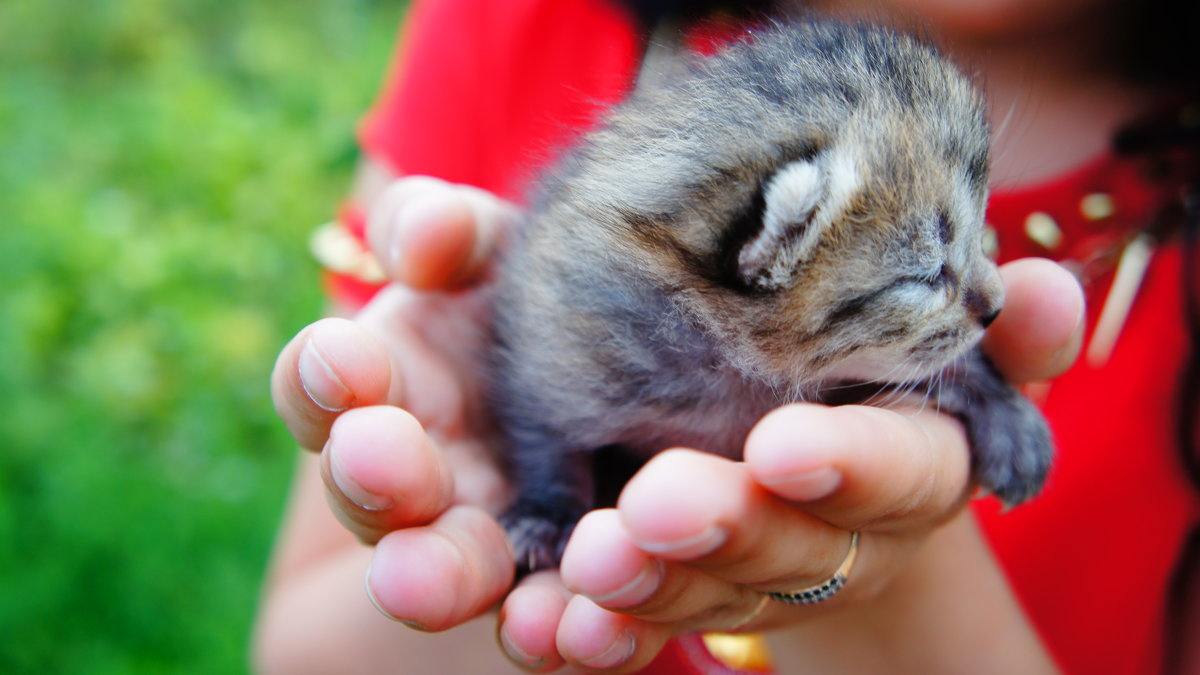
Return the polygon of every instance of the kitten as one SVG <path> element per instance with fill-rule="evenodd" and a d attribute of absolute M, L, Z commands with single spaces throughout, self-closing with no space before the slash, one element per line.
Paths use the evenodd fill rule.
<path fill-rule="evenodd" d="M 1002 288 L 995 265 L 984 256 L 981 243 L 988 165 L 987 127 L 979 96 L 964 76 L 928 46 L 882 29 L 818 22 L 774 25 L 693 66 L 683 78 L 633 95 L 544 178 L 519 240 L 501 267 L 494 324 L 492 405 L 508 445 L 516 500 L 502 518 L 522 567 L 532 570 L 556 565 L 575 522 L 594 505 L 593 450 L 615 447 L 644 457 L 671 446 L 687 446 L 738 459 L 748 431 L 767 411 L 793 400 L 839 402 L 915 390 L 965 422 L 973 449 L 974 479 L 1008 503 L 1018 503 L 1038 492 L 1048 468 L 1052 442 L 1042 417 L 989 364 L 975 346 L 1001 307 Z"/>

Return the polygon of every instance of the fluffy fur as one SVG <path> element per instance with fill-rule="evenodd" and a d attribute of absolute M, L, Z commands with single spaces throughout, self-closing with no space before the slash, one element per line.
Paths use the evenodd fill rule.
<path fill-rule="evenodd" d="M 1047 471 L 1052 444 L 1041 416 L 993 370 L 974 347 L 1001 305 L 1002 286 L 980 243 L 987 179 L 987 128 L 978 95 L 963 76 L 928 46 L 886 30 L 829 23 L 776 24 L 693 66 L 689 74 L 665 87 L 637 92 L 545 177 L 522 235 L 502 268 L 494 327 L 493 406 L 508 445 L 517 498 L 503 519 L 522 565 L 532 569 L 555 565 L 575 521 L 595 503 L 589 452 L 611 446 L 646 455 L 671 446 L 688 446 L 737 458 L 749 428 L 770 409 L 789 401 L 863 399 L 884 392 L 918 390 L 966 422 L 973 446 L 975 479 L 1012 504 L 1037 492 Z"/>

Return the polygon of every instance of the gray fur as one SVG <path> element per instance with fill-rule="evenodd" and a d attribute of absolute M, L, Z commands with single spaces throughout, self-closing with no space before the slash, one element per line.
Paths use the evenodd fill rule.
<path fill-rule="evenodd" d="M 831 399 L 850 382 L 871 382 L 870 390 L 922 389 L 966 422 L 974 445 L 976 480 L 1012 503 L 1035 494 L 1049 465 L 1050 439 L 1038 412 L 1004 383 L 974 347 L 1003 300 L 995 266 L 982 254 L 982 219 L 986 195 L 987 129 L 979 97 L 964 77 L 928 46 L 884 30 L 831 23 L 778 24 L 702 62 L 669 86 L 637 92 L 545 177 L 519 240 L 501 268 L 494 325 L 493 406 L 509 445 L 518 499 L 503 518 L 522 563 L 532 569 L 554 565 L 576 520 L 593 505 L 589 452 L 614 445 L 646 456 L 670 446 L 687 446 L 737 458 L 748 430 L 764 413 L 786 401 Z"/>

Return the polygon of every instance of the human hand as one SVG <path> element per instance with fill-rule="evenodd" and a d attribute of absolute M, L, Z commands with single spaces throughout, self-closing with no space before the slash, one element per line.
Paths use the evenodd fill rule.
<path fill-rule="evenodd" d="M 650 463 L 628 487 L 618 509 L 592 513 L 581 524 L 562 566 L 578 597 L 566 591 L 555 572 L 533 575 L 506 598 L 501 614 L 501 641 L 513 661 L 546 670 L 606 653 L 622 671 L 649 661 L 669 636 L 693 628 L 729 629 L 755 613 L 761 603 L 757 588 L 794 588 L 825 577 L 841 560 L 851 528 L 869 532 L 853 585 L 820 608 L 788 608 L 773 603 L 747 627 L 767 627 L 812 616 L 872 596 L 929 530 L 961 509 L 967 484 L 965 441 L 955 422 L 926 411 L 907 418 L 894 411 L 796 406 L 767 417 L 748 441 L 744 465 L 685 451 L 666 453 Z M 386 290 L 353 322 L 327 321 L 308 327 L 284 350 L 273 378 L 278 409 L 301 444 L 322 450 L 323 473 L 335 514 L 364 541 L 377 543 L 368 587 L 383 612 L 428 631 L 446 629 L 479 614 L 500 600 L 511 585 L 512 561 L 502 532 L 489 514 L 505 501 L 503 482 L 487 454 L 487 430 L 473 375 L 463 366 L 472 363 L 487 305 L 472 284 L 488 279 L 490 253 L 502 238 L 512 209 L 484 193 L 411 178 L 392 189 L 372 219 L 370 243 L 395 277 L 432 293 L 419 295 L 398 287 Z M 1073 279 L 1048 262 L 1023 262 L 1004 269 L 1010 302 L 986 340 L 993 359 L 1017 382 L 1048 376 L 1070 363 L 1078 346 L 1080 303 Z M 795 460 L 820 461 L 822 449 L 838 477 L 824 498 L 809 483 L 783 480 Z M 672 541 L 710 530 L 722 533 L 726 542 L 711 551 L 640 546 L 635 542 Z M 687 508 L 696 494 L 722 496 L 698 511 Z M 840 425 L 848 418 L 863 425 L 850 435 Z"/>
<path fill-rule="evenodd" d="M 566 662 L 592 670 L 627 672 L 646 666 L 671 636 L 690 630 L 766 629 L 872 607 L 869 601 L 884 591 L 934 529 L 959 514 L 969 495 L 969 455 L 965 436 L 958 421 L 929 409 L 884 409 L 856 406 L 791 405 L 765 416 L 746 441 L 744 463 L 683 449 L 657 455 L 627 485 L 616 508 L 591 512 L 577 526 L 561 563 L 562 580 L 575 595 L 566 595 L 549 584 L 518 588 L 507 597 L 501 615 L 501 639 L 512 660 L 543 671 Z M 1046 260 L 1024 260 L 1002 268 L 1008 298 L 1005 309 L 988 333 L 984 348 L 1012 381 L 1022 383 L 1054 376 L 1072 364 L 1081 343 L 1083 303 L 1078 284 L 1065 270 Z M 822 604 L 802 608 L 765 600 L 762 591 L 790 591 L 826 581 L 846 556 L 851 531 L 862 532 L 860 552 L 846 589 Z"/>
<path fill-rule="evenodd" d="M 304 329 L 282 350 L 273 373 L 272 388 L 277 410 L 300 445 L 319 452 L 328 501 L 339 520 L 363 542 L 375 544 L 368 585 L 378 606 L 393 618 L 432 631 L 456 626 L 495 605 L 512 584 L 513 564 L 504 534 L 492 516 L 506 500 L 505 483 L 493 460 L 488 441 L 491 431 L 482 404 L 475 367 L 486 321 L 486 290 L 494 254 L 514 220 L 515 208 L 483 191 L 426 178 L 398 180 L 379 196 L 369 222 L 369 244 L 392 278 L 402 282 L 385 288 L 352 320 L 327 318 Z"/>

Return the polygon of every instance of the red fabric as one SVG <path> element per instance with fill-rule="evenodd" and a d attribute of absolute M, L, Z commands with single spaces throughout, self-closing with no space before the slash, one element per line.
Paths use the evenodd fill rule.
<path fill-rule="evenodd" d="M 1111 359 L 1098 369 L 1081 362 L 1053 383 L 1044 406 L 1060 450 L 1045 493 L 1033 502 L 1003 515 L 991 500 L 977 503 L 975 510 L 1018 595 L 1055 657 L 1067 672 L 1142 673 L 1160 670 L 1166 581 L 1188 527 L 1196 523 L 1200 507 L 1178 464 L 1172 431 L 1177 379 L 1184 350 L 1179 251 L 1168 248 L 1157 253 Z M 478 186 L 519 201 L 530 172 L 628 90 L 640 55 L 639 39 L 628 17 L 601 0 L 417 0 L 396 65 L 383 94 L 360 128 L 364 151 L 399 173 L 432 175 Z M 999 231 L 1002 258 L 1035 255 L 1077 257 L 1112 244 L 1129 227 L 1141 227 L 1165 194 L 1131 165 L 1099 160 L 1074 174 L 1035 188 L 994 195 L 988 217 Z M 1065 241 L 1055 252 L 1038 248 L 1023 235 L 1024 218 L 1034 210 L 1050 214 L 1064 230 Z M 1114 195 L 1119 211 L 1101 227 L 1078 216 L 1078 197 L 1091 189 Z M 709 672 L 688 659 L 696 640 L 670 646 L 653 666 L 658 673 Z M 1093 324 L 1109 283 L 1103 277 L 1089 289 L 1089 324 Z M 367 288 L 344 289 L 351 298 L 364 299 Z"/>
<path fill-rule="evenodd" d="M 1180 251 L 1175 245 L 1157 251 L 1109 361 L 1095 368 L 1082 359 L 1053 383 L 1042 407 L 1052 425 L 1058 454 L 1045 491 L 1033 501 L 1004 514 L 993 500 L 977 505 L 976 512 L 1021 601 L 1057 659 L 1068 672 L 1141 673 L 1162 671 L 1163 624 L 1168 580 L 1187 533 L 1200 516 L 1196 492 L 1186 480 L 1174 437 L 1178 381 L 1186 351 Z M 1104 157 L 1061 179 L 1034 188 L 993 194 L 987 216 L 1000 233 L 1001 260 L 1037 255 L 1078 259 L 1120 241 L 1129 231 L 1142 228 L 1177 189 L 1185 167 L 1168 163 L 1158 168 L 1169 177 L 1155 181 L 1147 180 L 1144 163 Z M 1024 218 L 1035 210 L 1051 216 L 1064 232 L 1063 243 L 1052 252 L 1023 237 Z M 1080 196 L 1091 193 L 1110 194 L 1117 209 L 1110 219 L 1093 223 L 1080 215 Z M 1112 282 L 1111 271 L 1088 285 L 1088 336 L 1095 324 Z"/>
<path fill-rule="evenodd" d="M 478 0 L 418 0 L 413 7 L 400 62 L 382 96 L 360 130 L 364 149 L 399 173 L 431 175 L 451 181 L 475 185 L 518 201 L 531 172 L 626 92 L 640 54 L 639 41 L 626 15 L 604 0 L 482 2 Z"/>

